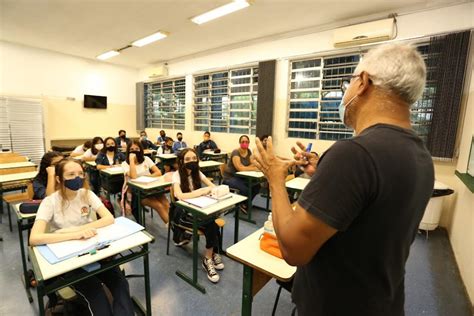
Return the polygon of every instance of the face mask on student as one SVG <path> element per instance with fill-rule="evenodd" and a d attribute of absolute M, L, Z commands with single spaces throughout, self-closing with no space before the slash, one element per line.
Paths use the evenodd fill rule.
<path fill-rule="evenodd" d="M 102 150 L 104 146 L 104 144 L 95 144 L 94 147 L 98 150 Z"/>
<path fill-rule="evenodd" d="M 122 134 L 121 133 L 120 138 L 125 139 L 126 138 L 126 134 Z"/>
<path fill-rule="evenodd" d="M 77 176 L 76 178 L 72 179 L 65 180 L 64 183 L 65 187 L 73 191 L 76 191 L 83 187 L 84 183 L 84 178 Z"/>
<path fill-rule="evenodd" d="M 181 137 L 176 138 L 179 139 L 177 140 L 181 142 L 183 138 Z"/>
<path fill-rule="evenodd" d="M 115 146 L 107 146 L 107 151 L 112 152 L 114 152 L 116 148 Z"/>
<path fill-rule="evenodd" d="M 248 149 L 249 145 L 249 143 L 241 143 L 240 146 L 241 149 Z"/>
<path fill-rule="evenodd" d="M 197 161 L 193 161 L 185 163 L 185 167 L 189 170 L 191 170 L 193 172 L 199 170 L 199 165 Z"/>

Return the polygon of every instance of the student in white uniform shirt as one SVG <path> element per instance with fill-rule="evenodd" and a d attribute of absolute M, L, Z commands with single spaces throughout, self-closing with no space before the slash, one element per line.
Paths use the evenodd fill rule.
<path fill-rule="evenodd" d="M 158 177 L 162 175 L 160 171 L 150 158 L 144 155 L 144 150 L 139 140 L 132 140 L 127 147 L 126 160 L 122 164 L 126 176 L 132 179 L 135 179 L 141 176 L 147 176 Z M 148 206 L 156 210 L 165 224 L 167 224 L 169 220 L 169 202 L 164 193 L 153 195 L 141 200 L 141 204 L 144 206 Z M 138 214 L 133 214 L 137 220 L 138 218 Z"/>
<path fill-rule="evenodd" d="M 114 220 L 112 215 L 93 192 L 87 189 L 84 170 L 80 162 L 72 159 L 64 159 L 57 164 L 55 173 L 58 190 L 44 199 L 40 205 L 31 233 L 29 241 L 32 246 L 59 242 L 69 240 L 78 240 L 91 238 L 96 235 L 96 229 L 112 224 Z M 91 314 L 98 315 L 134 315 L 133 305 L 130 296 L 128 283 L 120 269 L 116 267 L 74 284 L 75 291 L 86 301 Z M 106 285 L 112 294 L 114 303 L 111 305 L 103 288 L 102 283 Z M 83 269 L 77 269 L 67 273 L 67 275 L 77 275 L 83 273 Z M 92 212 L 96 212 L 101 217 L 97 220 L 92 216 Z M 49 231 L 46 230 L 49 225 Z"/>
<path fill-rule="evenodd" d="M 78 146 L 71 152 L 70 156 L 73 157 L 79 156 L 83 155 L 86 151 L 92 147 L 92 142 L 91 140 L 87 140 L 84 144 Z"/>
<path fill-rule="evenodd" d="M 99 152 L 101 151 L 104 146 L 104 142 L 102 138 L 98 136 L 97 136 L 92 139 L 92 147 L 85 152 L 83 156 L 82 160 L 87 161 L 95 161 Z"/>

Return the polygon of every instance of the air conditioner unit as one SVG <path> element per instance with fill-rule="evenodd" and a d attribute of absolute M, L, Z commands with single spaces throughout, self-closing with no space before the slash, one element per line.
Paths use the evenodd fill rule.
<path fill-rule="evenodd" d="M 393 17 L 388 19 L 381 20 L 335 29 L 334 32 L 334 47 L 344 47 L 353 46 L 370 43 L 389 40 L 394 38 L 394 21 Z"/>
<path fill-rule="evenodd" d="M 147 70 L 147 72 L 148 78 L 153 79 L 168 76 L 168 69 L 167 65 L 163 64 L 161 65 L 152 67 Z"/>

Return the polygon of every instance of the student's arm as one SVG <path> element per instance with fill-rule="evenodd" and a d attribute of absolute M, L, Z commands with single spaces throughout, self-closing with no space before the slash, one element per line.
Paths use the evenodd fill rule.
<path fill-rule="evenodd" d="M 108 158 L 102 154 L 99 154 L 96 159 L 95 161 L 96 163 L 96 169 L 101 170 L 103 170 L 108 168 L 111 166 L 103 164 L 104 161 L 104 157 L 106 159 Z M 107 162 L 108 164 L 108 161 Z"/>
<path fill-rule="evenodd" d="M 48 176 L 47 179 L 47 183 L 45 195 L 44 197 L 48 196 L 55 192 L 56 179 L 55 178 L 55 167 L 53 166 L 51 166 L 46 168 Z"/>
<path fill-rule="evenodd" d="M 158 177 L 162 175 L 161 171 L 159 169 L 156 165 L 152 165 L 154 166 L 151 166 L 150 170 L 152 178 L 153 177 Z"/>
<path fill-rule="evenodd" d="M 80 226 L 68 228 L 61 229 L 56 231 L 55 233 L 63 233 L 78 232 L 83 230 L 100 228 L 103 227 L 110 225 L 114 223 L 114 218 L 108 209 L 103 205 L 101 205 L 96 211 L 100 218 L 100 219 Z"/>
<path fill-rule="evenodd" d="M 82 160 L 87 161 L 95 161 L 95 160 L 97 156 L 98 155 L 93 155 L 92 151 L 90 150 L 88 150 L 84 155 L 82 159 Z"/>
<path fill-rule="evenodd" d="M 33 246 L 52 243 L 55 243 L 68 240 L 83 239 L 88 239 L 96 235 L 95 229 L 86 229 L 79 231 L 72 232 L 66 233 L 46 233 L 47 222 L 43 220 L 36 220 L 31 231 L 29 242 L 30 245 Z"/>
<path fill-rule="evenodd" d="M 129 158 L 129 165 L 130 167 L 129 171 L 129 175 L 131 179 L 135 179 L 137 178 L 136 163 L 136 156 L 134 153 L 130 153 Z"/>
<path fill-rule="evenodd" d="M 202 179 L 201 177 L 201 180 L 206 186 L 211 188 L 215 187 L 215 184 L 210 181 L 207 177 L 203 177 Z"/>
<path fill-rule="evenodd" d="M 198 197 L 201 196 L 210 194 L 212 188 L 208 187 L 204 187 L 197 190 L 191 191 L 193 192 L 183 193 L 182 191 L 179 183 L 174 183 L 173 186 L 174 192 L 174 196 L 180 200 Z"/>
<path fill-rule="evenodd" d="M 237 171 L 256 171 L 259 169 L 253 165 L 245 166 L 241 163 L 240 158 L 241 157 L 237 155 L 232 157 L 232 162 Z"/>

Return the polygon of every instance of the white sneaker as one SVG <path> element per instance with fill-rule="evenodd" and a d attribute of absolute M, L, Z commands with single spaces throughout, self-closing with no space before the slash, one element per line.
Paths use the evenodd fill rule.
<path fill-rule="evenodd" d="M 213 264 L 216 270 L 223 270 L 224 268 L 224 264 L 220 255 L 214 252 L 212 258 Z"/>
<path fill-rule="evenodd" d="M 219 276 L 217 273 L 213 264 L 213 260 L 204 257 L 202 262 L 202 266 L 207 273 L 207 276 L 210 281 L 214 283 L 216 283 L 218 282 L 220 277 Z"/>

